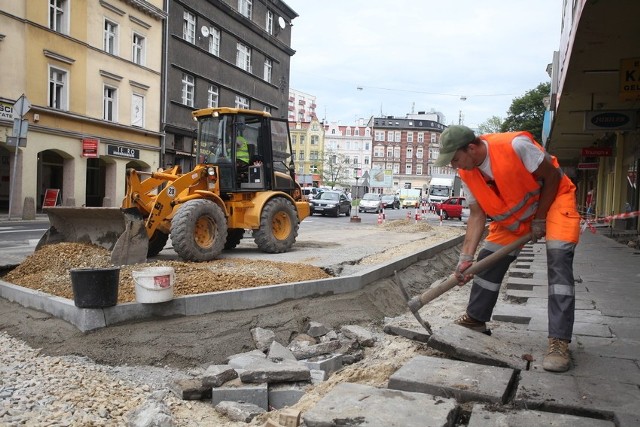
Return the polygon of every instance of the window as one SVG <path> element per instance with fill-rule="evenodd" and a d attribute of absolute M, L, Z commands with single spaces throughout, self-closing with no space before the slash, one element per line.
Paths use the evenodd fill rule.
<path fill-rule="evenodd" d="M 424 132 L 418 132 L 418 143 L 423 143 L 424 141 Z"/>
<path fill-rule="evenodd" d="M 247 72 L 251 72 L 251 52 L 250 48 L 245 45 L 241 43 L 237 43 L 236 65 Z"/>
<path fill-rule="evenodd" d="M 435 143 L 436 141 L 436 135 L 435 133 L 431 133 L 430 136 L 430 141 L 431 143 Z"/>
<path fill-rule="evenodd" d="M 137 33 L 133 33 L 132 52 L 132 61 L 139 65 L 144 65 L 145 61 L 145 38 Z"/>
<path fill-rule="evenodd" d="M 209 52 L 216 56 L 219 56 L 220 46 L 220 32 L 221 31 L 216 28 L 211 28 L 210 31 L 211 29 L 209 40 L 209 46 L 208 48 Z"/>
<path fill-rule="evenodd" d="M 370 158 L 367 156 L 365 156 L 364 159 L 364 165 L 369 165 L 370 163 Z"/>
<path fill-rule="evenodd" d="M 208 87 L 208 95 L 207 106 L 210 107 L 218 107 L 218 96 L 219 96 L 217 87 L 211 84 Z"/>
<path fill-rule="evenodd" d="M 103 47 L 105 52 L 115 55 L 117 54 L 117 33 L 118 25 L 111 21 L 105 19 L 104 24 L 104 34 Z"/>
<path fill-rule="evenodd" d="M 55 31 L 66 34 L 68 33 L 69 0 L 49 0 L 49 28 Z"/>
<path fill-rule="evenodd" d="M 249 109 L 250 108 L 250 104 L 248 99 L 247 98 L 242 96 L 236 95 L 235 100 L 235 108 L 245 109 Z"/>
<path fill-rule="evenodd" d="M 411 147 L 407 147 L 406 151 L 406 155 L 407 159 L 408 160 L 413 158 L 413 148 Z"/>
<path fill-rule="evenodd" d="M 396 164 L 393 164 L 393 173 L 395 174 L 399 174 L 399 169 L 400 165 L 398 163 L 394 163 Z"/>
<path fill-rule="evenodd" d="M 395 142 L 401 142 L 401 131 L 396 131 L 394 132 L 395 136 Z"/>
<path fill-rule="evenodd" d="M 422 147 L 418 147 L 416 150 L 416 158 L 418 159 L 422 159 L 423 157 L 423 149 Z"/>
<path fill-rule="evenodd" d="M 394 147 L 394 157 L 398 159 L 400 159 L 400 147 Z"/>
<path fill-rule="evenodd" d="M 413 142 L 413 140 L 414 132 L 410 131 L 408 132 L 407 133 L 407 142 Z"/>
<path fill-rule="evenodd" d="M 304 151 L 300 151 L 298 159 L 300 160 L 304 160 Z"/>
<path fill-rule="evenodd" d="M 241 14 L 249 19 L 253 18 L 252 17 L 252 0 L 238 0 L 238 9 Z"/>
<path fill-rule="evenodd" d="M 190 43 L 195 43 L 196 21 L 196 16 L 186 10 L 183 15 L 183 39 Z"/>
<path fill-rule="evenodd" d="M 67 71 L 51 67 L 50 67 L 49 72 L 48 105 L 49 107 L 62 110 L 68 110 Z"/>
<path fill-rule="evenodd" d="M 422 175 L 423 171 L 423 165 L 421 164 L 417 164 L 416 167 L 416 175 Z"/>
<path fill-rule="evenodd" d="M 306 140 L 305 135 L 300 135 L 300 144 L 303 145 L 304 145 Z"/>
<path fill-rule="evenodd" d="M 310 141 L 311 141 L 311 145 L 318 145 L 319 143 L 319 136 L 317 135 L 312 135 Z"/>
<path fill-rule="evenodd" d="M 409 175 L 412 174 L 412 165 L 409 163 L 408 162 L 405 166 L 405 174 Z"/>
<path fill-rule="evenodd" d="M 356 127 L 354 130 L 354 136 L 358 136 L 360 135 L 360 131 L 359 128 Z"/>
<path fill-rule="evenodd" d="M 384 147 L 380 146 L 376 146 L 375 148 L 374 146 L 374 157 L 384 157 Z"/>
<path fill-rule="evenodd" d="M 267 58 L 266 58 L 264 64 L 264 79 L 266 82 L 271 83 L 272 77 L 272 60 Z"/>
<path fill-rule="evenodd" d="M 394 132 L 392 131 L 388 131 L 387 136 L 387 141 L 392 142 L 393 142 L 394 138 L 393 136 Z"/>
<path fill-rule="evenodd" d="M 383 131 L 375 131 L 374 134 L 374 140 L 377 141 L 384 141 L 384 136 L 385 132 Z"/>
<path fill-rule="evenodd" d="M 389 146 L 388 148 L 387 146 L 387 156 L 388 158 L 392 158 L 393 156 L 393 147 Z"/>
<path fill-rule="evenodd" d="M 348 127 L 346 129 L 346 136 L 351 136 L 351 129 L 352 128 Z"/>
<path fill-rule="evenodd" d="M 273 30 L 274 16 L 272 11 L 268 10 L 267 10 L 266 14 L 265 23 L 265 28 L 267 32 L 271 35 L 273 35 Z"/>
<path fill-rule="evenodd" d="M 131 111 L 131 125 L 138 127 L 144 127 L 144 97 L 137 94 L 132 94 Z"/>
<path fill-rule="evenodd" d="M 182 75 L 182 104 L 190 107 L 194 107 L 194 94 L 195 90 L 194 77 L 191 75 L 184 73 Z"/>
<path fill-rule="evenodd" d="M 370 151 L 370 142 L 366 141 L 365 140 L 364 146 L 364 150 L 366 151 Z"/>
<path fill-rule="evenodd" d="M 104 86 L 103 93 L 103 119 L 105 120 L 114 122 L 117 121 L 117 89 L 109 86 Z"/>

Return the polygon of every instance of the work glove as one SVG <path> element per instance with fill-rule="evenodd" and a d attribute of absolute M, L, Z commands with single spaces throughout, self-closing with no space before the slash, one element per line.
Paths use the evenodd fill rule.
<path fill-rule="evenodd" d="M 459 287 L 463 285 L 471 279 L 472 275 L 465 275 L 464 272 L 466 270 L 473 264 L 473 255 L 470 255 L 462 253 L 461 252 L 454 274 L 459 283 Z"/>
<path fill-rule="evenodd" d="M 546 235 L 546 219 L 534 219 L 531 224 L 532 238 L 533 243 L 535 243 L 540 239 Z"/>

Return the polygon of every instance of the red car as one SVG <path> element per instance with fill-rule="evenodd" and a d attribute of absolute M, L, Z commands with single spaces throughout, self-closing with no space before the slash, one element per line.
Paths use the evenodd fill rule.
<path fill-rule="evenodd" d="M 463 207 L 467 207 L 466 198 L 462 197 L 452 197 L 439 204 L 436 204 L 436 213 L 442 215 L 443 219 L 456 218 L 462 220 L 463 213 Z"/>

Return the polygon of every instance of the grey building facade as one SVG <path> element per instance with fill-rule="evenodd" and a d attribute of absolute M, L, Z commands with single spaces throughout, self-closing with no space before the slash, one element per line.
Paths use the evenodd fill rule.
<path fill-rule="evenodd" d="M 290 60 L 294 52 L 291 48 L 291 21 L 298 15 L 282 1 L 242 0 L 168 0 L 168 26 L 166 34 L 165 69 L 165 87 L 163 105 L 165 140 L 161 163 L 165 166 L 179 164 L 185 170 L 189 169 L 191 145 L 195 136 L 196 125 L 191 116 L 192 110 L 209 107 L 234 107 L 268 111 L 275 117 L 287 118 L 288 112 Z"/>

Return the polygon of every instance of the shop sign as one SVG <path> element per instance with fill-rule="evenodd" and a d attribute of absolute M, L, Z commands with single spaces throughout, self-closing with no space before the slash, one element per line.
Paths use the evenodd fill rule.
<path fill-rule="evenodd" d="M 619 92 L 620 100 L 624 102 L 629 101 L 635 101 L 640 100 L 640 58 L 626 58 L 621 60 L 620 65 L 620 82 Z"/>
<path fill-rule="evenodd" d="M 46 189 L 45 192 L 43 204 L 43 207 L 52 207 L 57 205 L 60 190 L 58 189 Z"/>
<path fill-rule="evenodd" d="M 580 170 L 597 170 L 599 165 L 596 161 L 596 163 L 578 163 L 577 169 Z"/>
<path fill-rule="evenodd" d="M 587 147 L 582 149 L 582 157 L 608 157 L 612 155 L 612 147 Z"/>
<path fill-rule="evenodd" d="M 14 120 L 13 119 L 13 104 L 11 104 L 4 102 L 0 102 L 0 119 Z"/>
<path fill-rule="evenodd" d="M 94 138 L 84 138 L 82 141 L 82 145 L 83 149 L 82 154 L 83 157 L 92 158 L 98 158 L 98 150 L 99 140 Z"/>
<path fill-rule="evenodd" d="M 636 130 L 636 122 L 637 112 L 632 110 L 610 110 L 608 111 L 589 111 L 585 113 L 585 130 Z"/>
<path fill-rule="evenodd" d="M 134 159 L 140 159 L 140 154 L 138 149 L 135 149 L 121 146 L 113 145 L 107 145 L 107 151 L 108 155 L 112 156 L 123 157 Z"/>

